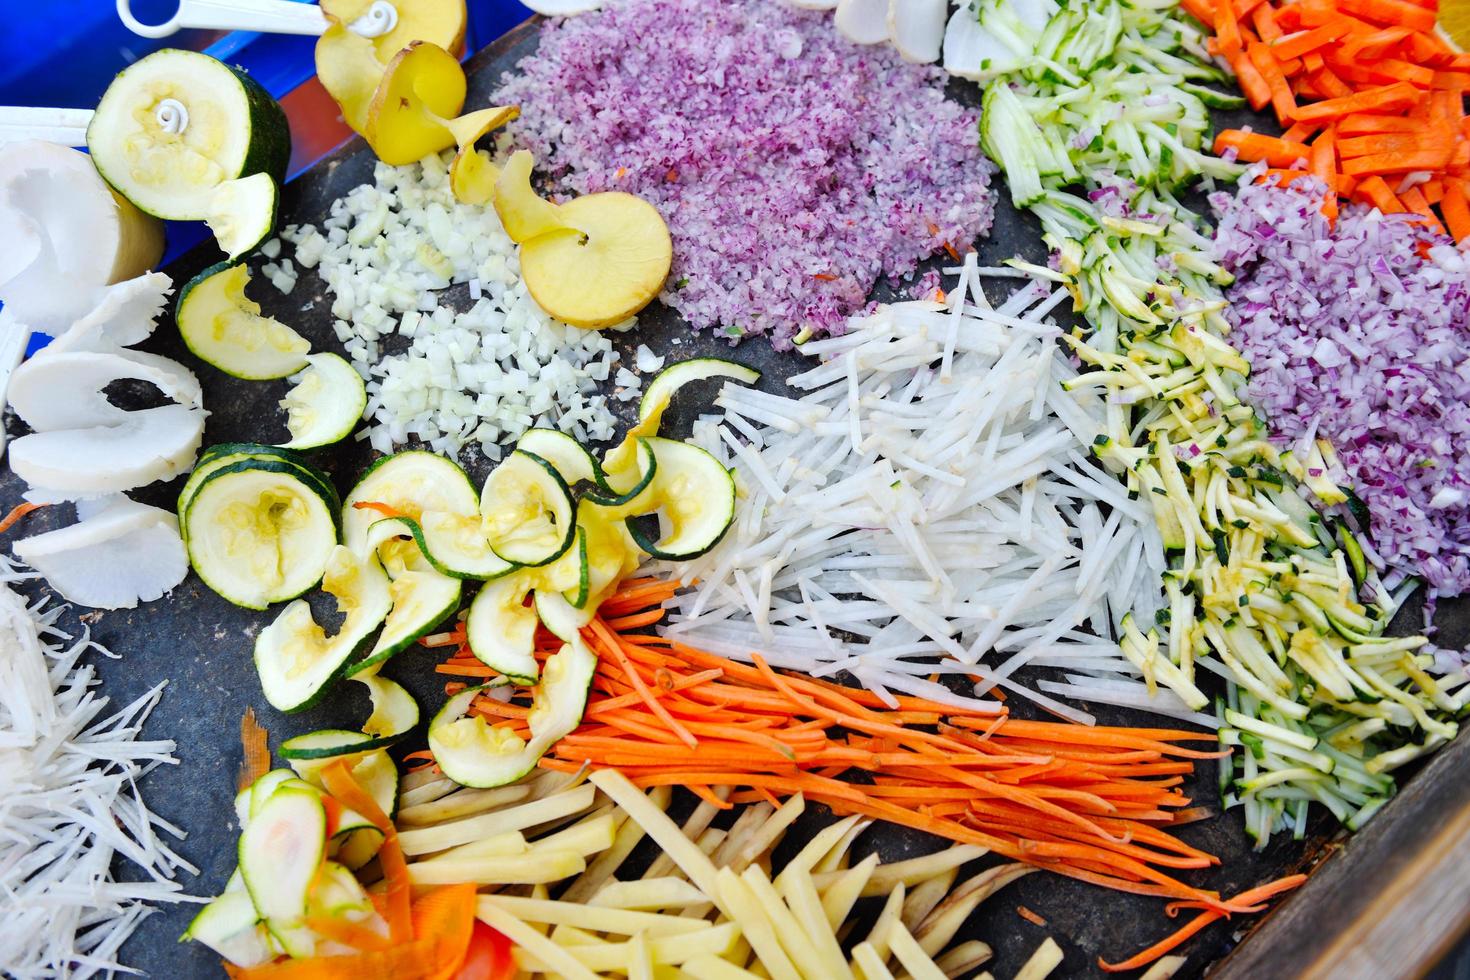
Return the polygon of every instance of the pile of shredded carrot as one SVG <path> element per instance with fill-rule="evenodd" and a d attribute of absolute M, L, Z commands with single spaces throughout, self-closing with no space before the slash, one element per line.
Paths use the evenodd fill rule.
<path fill-rule="evenodd" d="M 1438 0 L 1183 0 L 1180 5 L 1214 32 L 1210 50 L 1229 61 L 1250 104 L 1259 110 L 1270 104 L 1285 131 L 1279 138 L 1237 130 L 1221 131 L 1214 146 L 1217 155 L 1233 149 L 1242 162 L 1267 162 L 1283 185 L 1302 175 L 1313 174 L 1328 186 L 1323 212 L 1334 219 L 1341 199 L 1357 200 L 1389 213 L 1416 213 L 1435 229 L 1463 242 L 1470 234 L 1470 118 L 1465 117 L 1464 94 L 1470 87 L 1470 54 L 1457 53 L 1435 33 Z"/>
<path fill-rule="evenodd" d="M 1180 789 L 1195 760 L 1218 754 L 1181 748 L 1178 742 L 1214 741 L 1214 735 L 1183 731 L 1092 727 L 970 714 L 921 698 L 901 697 L 893 709 L 866 691 L 738 663 L 641 631 L 659 621 L 677 583 L 643 579 L 626 582 L 582 634 L 600 660 L 582 725 L 542 759 L 542 767 L 563 771 L 616 767 L 638 786 L 681 785 L 717 807 L 802 794 L 841 813 L 856 813 L 925 831 L 1105 887 L 1133 893 L 1181 899 L 1224 914 L 1253 907 L 1180 882 L 1172 872 L 1218 865 L 1218 859 L 1177 839 L 1166 828 L 1205 816 Z M 526 704 L 477 698 L 471 712 L 527 736 Z M 439 672 L 469 679 L 491 677 L 455 633 L 434 642 L 459 647 Z M 560 641 L 545 633 L 538 644 L 543 658 L 559 648 Z M 720 786 L 734 791 L 723 801 L 716 791 Z"/>

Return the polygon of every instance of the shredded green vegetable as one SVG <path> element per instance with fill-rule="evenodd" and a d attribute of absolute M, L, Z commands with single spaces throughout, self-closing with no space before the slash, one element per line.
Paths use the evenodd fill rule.
<path fill-rule="evenodd" d="M 1109 405 L 1107 432 L 1092 447 L 1098 458 L 1152 505 L 1169 554 L 1168 606 L 1153 624 L 1126 622 L 1119 646 L 1150 686 L 1163 684 L 1196 708 L 1209 703 L 1196 682 L 1201 667 L 1227 678 L 1228 700 L 1219 704 L 1221 746 L 1238 750 L 1220 768 L 1223 805 L 1243 808 L 1247 830 L 1261 848 L 1275 831 L 1305 834 L 1308 807 L 1316 802 L 1354 830 L 1392 796 L 1396 783 L 1387 773 L 1452 738 L 1470 688 L 1435 680 L 1424 637 L 1383 637 L 1397 602 L 1382 587 L 1343 517 L 1351 496 L 1336 484 L 1342 470 L 1326 440 L 1282 450 L 1270 443 L 1266 424 L 1238 396 L 1250 366 L 1229 343 L 1223 290 L 1233 279 L 1213 260 L 1208 225 L 1174 196 L 1200 181 L 1236 179 L 1243 168 L 1210 155 L 1210 108 L 1236 105 L 1234 97 L 1210 87 L 1230 80 L 1205 60 L 1203 31 L 1170 2 L 1075 2 L 1058 10 L 1047 0 L 971 0 L 989 57 L 973 73 L 988 80 L 981 131 L 983 147 L 1004 170 L 1014 203 L 1040 218 L 1056 278 L 1065 283 L 1092 331 L 1068 339 L 1088 368 L 1071 386 L 1102 388 Z"/>

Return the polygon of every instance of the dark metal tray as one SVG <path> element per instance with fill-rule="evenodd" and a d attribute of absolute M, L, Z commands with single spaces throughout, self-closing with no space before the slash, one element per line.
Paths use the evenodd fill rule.
<path fill-rule="evenodd" d="M 122 705 L 165 677 L 170 681 L 145 737 L 176 739 L 180 764 L 151 773 L 143 787 L 152 810 L 189 831 L 177 850 L 202 869 L 198 878 L 184 881 L 194 895 L 217 895 L 235 864 L 237 828 L 230 805 L 239 758 L 238 723 L 246 706 L 254 706 L 276 747 L 285 738 L 316 729 L 354 724 L 368 713 L 357 685 L 340 685 L 314 710 L 286 717 L 265 706 L 251 660 L 252 639 L 272 615 L 231 607 L 192 575 L 168 597 L 135 610 L 67 615 L 65 623 L 86 622 L 94 638 L 122 655 L 120 660 L 98 660 L 105 693 Z M 1278 934 L 1265 950 L 1246 942 L 1231 975 L 1254 977 L 1298 975 L 1371 901 L 1381 900 L 1373 920 L 1383 918 L 1382 898 L 1395 875 L 1426 873 L 1424 863 L 1408 868 L 1396 843 L 1442 855 L 1452 868 L 1457 851 L 1439 840 L 1448 832 L 1470 835 L 1454 818 L 1470 805 L 1470 789 L 1451 777 L 1463 766 L 1464 738 L 1445 750 L 1322 875 L 1290 901 L 1267 930 Z M 958 937 L 982 939 L 996 951 L 986 968 L 1002 978 L 1014 974 L 1047 935 L 1054 937 L 1066 952 L 1057 976 L 1101 976 L 1097 958 L 1123 959 L 1181 924 L 1164 916 L 1162 903 L 1039 873 L 1013 883 L 980 908 Z M 1185 879 L 1229 894 L 1314 862 L 1336 831 L 1320 817 L 1305 843 L 1278 836 L 1264 852 L 1251 852 L 1238 815 L 1230 814 L 1180 829 L 1180 837 L 1221 857 L 1223 867 Z M 186 362 L 199 374 L 211 413 L 204 443 L 281 440 L 286 434 L 275 405 L 285 389 L 281 383 L 250 383 L 228 377 L 187 354 L 168 313 L 145 348 Z M 218 960 L 207 948 L 177 942 L 196 907 L 164 907 L 145 922 L 121 953 L 122 961 L 158 978 L 219 976 Z M 284 189 L 280 224 L 322 223 L 335 199 L 372 178 L 374 155 L 356 139 Z M 1470 916 L 1470 875 L 1461 873 L 1436 892 L 1439 916 L 1416 920 L 1422 941 L 1388 950 L 1386 972 L 1352 975 L 1414 975 L 1439 956 Z M 316 274 L 306 270 L 289 297 L 262 283 L 253 290 L 265 311 L 292 325 L 322 351 L 339 349 L 331 328 L 330 296 Z M 689 333 L 680 317 L 656 303 L 641 316 L 637 331 L 613 338 L 628 364 L 638 343 L 677 357 L 732 353 L 726 341 Z M 992 234 L 977 244 L 983 265 L 1018 255 L 1041 262 L 1046 257 L 1035 220 L 1012 209 L 998 178 L 1000 193 Z M 502 75 L 537 46 L 534 20 L 496 41 L 470 61 L 470 106 L 487 104 Z M 433 672 L 436 654 L 416 648 L 392 660 L 385 673 L 410 688 L 429 718 L 443 699 L 443 676 Z M 1182 947 L 1190 957 L 1180 976 L 1200 975 L 1230 951 L 1244 923 L 1217 923 Z M 798 353 L 774 353 L 763 339 L 739 345 L 734 356 L 765 371 L 761 387 L 777 392 L 805 360 Z M 881 824 L 859 841 L 859 851 L 878 850 L 887 860 L 937 849 L 942 841 Z M 350 439 L 315 456 L 344 493 L 374 456 L 364 443 Z M 165 269 L 179 286 L 219 257 L 210 243 Z M 1205 762 L 1191 787 L 1198 803 L 1217 807 L 1214 766 Z M 1465 609 L 1444 604 L 1445 643 L 1465 641 Z M 55 511 L 41 511 L 11 533 L 12 538 L 69 522 Z M 145 487 L 136 497 L 172 509 L 179 485 Z M 831 817 L 819 807 L 801 820 L 789 839 L 798 842 Z M 24 487 L 7 466 L 0 474 L 0 500 L 16 502 Z M 1105 723 L 1141 723 L 1140 714 L 1103 707 L 1096 712 Z M 472 450 L 462 459 L 478 484 L 491 466 Z M 951 96 L 972 106 L 979 101 L 975 85 L 951 85 Z M 440 299 L 467 306 L 468 289 L 460 285 Z M 673 432 L 688 426 L 693 407 L 669 420 Z M 1047 920 L 1043 928 L 1017 914 L 1022 904 Z M 1404 611 L 1404 622 L 1418 623 L 1418 608 Z M 421 733 L 398 750 L 422 747 Z M 875 299 L 897 295 L 880 283 Z M 1273 124 L 1252 116 L 1257 130 Z"/>

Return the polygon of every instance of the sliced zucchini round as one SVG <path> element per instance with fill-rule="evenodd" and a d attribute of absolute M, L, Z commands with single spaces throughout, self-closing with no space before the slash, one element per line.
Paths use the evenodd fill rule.
<path fill-rule="evenodd" d="M 249 968 L 266 964 L 278 955 L 271 944 L 269 933 L 261 923 L 261 918 L 248 892 L 241 890 L 227 891 L 202 908 L 180 939 L 200 942 L 237 967 Z"/>
<path fill-rule="evenodd" d="M 617 583 L 637 569 L 641 556 L 637 545 L 632 538 L 621 515 L 589 503 L 585 498 L 579 505 L 579 525 L 586 533 L 588 556 L 588 597 L 579 608 L 594 608 L 616 587 Z"/>
<path fill-rule="evenodd" d="M 431 722 L 428 734 L 429 747 L 444 774 L 461 785 L 478 788 L 490 788 L 514 782 L 530 772 L 550 747 L 579 726 L 585 711 L 588 693 L 596 670 L 597 658 L 577 636 L 548 659 L 527 720 L 532 738 L 526 742 L 506 727 L 493 727 L 483 719 L 466 713 L 482 687 L 470 688 L 452 698 Z"/>
<path fill-rule="evenodd" d="M 305 917 L 308 892 L 324 856 L 326 841 L 326 809 L 320 792 L 281 787 L 272 794 L 242 833 L 238 845 L 240 869 L 253 906 L 279 938 L 279 928 L 297 925 Z"/>
<path fill-rule="evenodd" d="M 590 491 L 585 494 L 583 499 L 600 507 L 615 511 L 624 517 L 639 513 L 641 509 L 646 509 L 650 498 L 649 489 L 657 473 L 657 457 L 645 438 L 640 437 L 635 443 L 638 466 L 634 469 L 627 469 L 614 473 L 601 474 L 603 492 Z"/>
<path fill-rule="evenodd" d="M 365 553 L 368 528 L 385 516 L 380 510 L 354 505 L 370 503 L 381 504 L 421 524 L 424 513 L 445 513 L 468 519 L 479 517 L 478 499 L 473 485 L 465 471 L 451 460 L 426 451 L 410 450 L 382 458 L 370 467 L 344 501 L 342 521 L 344 543 L 361 553 Z"/>
<path fill-rule="evenodd" d="M 628 531 L 642 549 L 657 558 L 675 560 L 689 559 L 705 553 L 718 544 L 734 521 L 736 493 L 734 480 L 729 471 L 714 457 L 699 447 L 669 439 L 651 437 L 646 439 L 658 460 L 657 474 L 650 489 L 665 531 L 656 539 L 642 530 L 631 518 L 628 522 Z"/>
<path fill-rule="evenodd" d="M 296 468 L 304 479 L 332 502 L 331 509 L 335 515 L 341 507 L 335 488 L 326 474 L 314 466 L 302 455 L 275 447 L 244 443 L 230 443 L 204 450 L 181 491 L 178 499 L 177 512 L 180 516 L 180 533 L 187 543 L 187 521 L 183 519 L 194 493 L 211 474 L 231 464 L 249 460 L 267 460 L 281 462 Z"/>
<path fill-rule="evenodd" d="M 471 603 L 466 620 L 466 638 L 472 653 L 485 665 L 519 683 L 534 683 L 539 674 L 539 666 L 534 655 L 535 636 L 538 619 L 535 609 L 524 601 L 530 590 L 530 584 L 520 575 L 486 583 Z"/>
<path fill-rule="evenodd" d="M 281 744 L 278 754 L 288 760 L 328 760 L 346 756 L 360 755 L 375 748 L 381 748 L 392 742 L 388 739 L 379 739 L 361 732 L 341 729 L 324 729 L 291 738 Z"/>
<path fill-rule="evenodd" d="M 283 448 L 297 450 L 314 449 L 334 444 L 348 437 L 362 417 L 367 405 L 367 392 L 362 376 L 347 360 L 334 353 L 319 353 L 307 356 L 307 366 L 293 381 L 293 386 L 279 404 L 288 412 L 287 426 L 292 438 Z"/>
<path fill-rule="evenodd" d="M 275 179 L 263 172 L 245 177 L 226 181 L 217 186 L 210 196 L 205 221 L 213 233 L 218 245 L 230 261 L 255 250 L 274 234 L 279 206 L 280 189 Z"/>
<path fill-rule="evenodd" d="M 143 211 L 168 220 L 200 220 L 209 215 L 213 191 L 226 181 L 261 173 L 283 182 L 290 155 L 290 131 L 284 111 L 265 89 L 246 74 L 202 53 L 164 48 L 142 58 L 118 74 L 100 100 L 87 132 L 88 148 L 99 172 L 113 188 Z"/>
<path fill-rule="evenodd" d="M 297 467 L 284 462 L 248 458 L 226 465 L 207 474 L 187 503 L 180 522 L 188 524 L 188 551 L 192 566 L 210 588 L 234 604 L 257 610 L 301 595 L 320 580 L 338 540 L 331 500 L 315 481 L 309 481 Z"/>
<path fill-rule="evenodd" d="M 288 769 L 269 770 L 237 797 L 236 808 L 242 830 L 248 823 L 250 818 L 256 813 L 275 790 L 296 779 L 294 773 Z"/>
<path fill-rule="evenodd" d="M 182 339 L 191 352 L 207 363 L 232 376 L 248 380 L 267 380 L 286 377 L 307 367 L 311 344 L 289 327 L 270 317 L 262 316 L 260 305 L 246 297 L 245 291 L 251 279 L 246 266 L 221 263 L 206 269 L 182 288 L 176 308 L 176 319 Z"/>
<path fill-rule="evenodd" d="M 342 545 L 333 549 L 322 580 L 323 589 L 336 597 L 338 609 L 346 615 L 340 629 L 330 638 L 314 620 L 309 604 L 302 599 L 292 603 L 256 638 L 255 663 L 266 699 L 279 710 L 292 713 L 309 707 L 317 701 L 389 614 L 392 604 L 389 579 L 375 558 L 361 558 Z"/>
<path fill-rule="evenodd" d="M 460 579 L 489 581 L 508 575 L 521 567 L 497 555 L 490 545 L 478 516 L 467 518 L 445 512 L 427 512 L 420 516 L 419 541 L 431 564 L 441 573 Z"/>
<path fill-rule="evenodd" d="M 595 610 L 573 606 L 561 593 L 551 591 L 536 591 L 534 600 L 536 611 L 541 624 L 552 633 L 564 641 L 569 642 L 591 621 L 595 614 Z"/>
<path fill-rule="evenodd" d="M 383 739 L 398 739 L 410 732 L 418 723 L 420 718 L 419 706 L 414 698 L 402 685 L 373 673 L 356 674 L 352 679 L 366 686 L 374 709 L 363 726 L 364 733 Z"/>
<path fill-rule="evenodd" d="M 534 428 L 525 432 L 517 442 L 517 448 L 540 457 L 551 464 L 570 488 L 582 482 L 599 482 L 599 471 L 595 459 L 585 447 L 571 436 L 556 429 Z"/>
<path fill-rule="evenodd" d="M 590 592 L 590 574 L 587 530 L 579 524 L 575 546 L 550 567 L 560 573 L 562 565 L 566 568 L 566 580 L 559 574 L 553 578 L 548 578 L 546 587 L 556 589 L 574 607 L 580 609 L 586 607 Z"/>
<path fill-rule="evenodd" d="M 392 579 L 389 586 L 392 604 L 378 639 L 364 659 L 349 668 L 348 675 L 360 680 L 362 672 L 375 670 L 386 661 L 433 631 L 459 609 L 462 596 L 461 580 L 443 575 L 431 568 L 426 570 L 407 570 Z"/>
<path fill-rule="evenodd" d="M 480 510 L 491 548 L 505 561 L 524 566 L 541 566 L 556 560 L 572 545 L 575 531 L 574 504 L 570 490 L 554 466 L 543 458 L 518 449 L 497 467 L 487 480 L 481 495 Z"/>
<path fill-rule="evenodd" d="M 659 420 L 670 404 L 674 395 L 687 384 L 713 378 L 726 378 L 745 384 L 756 384 L 762 376 L 760 371 L 731 360 L 716 358 L 696 358 L 670 365 L 660 372 L 645 388 L 639 404 L 639 421 Z"/>

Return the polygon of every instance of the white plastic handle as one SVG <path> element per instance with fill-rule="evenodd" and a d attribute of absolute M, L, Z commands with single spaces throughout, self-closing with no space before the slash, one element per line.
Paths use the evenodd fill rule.
<path fill-rule="evenodd" d="M 125 26 L 138 35 L 149 38 L 164 38 L 186 28 L 229 31 L 239 30 L 286 34 L 321 35 L 329 24 L 317 4 L 294 2 L 290 0 L 181 0 L 174 16 L 162 24 L 148 25 L 139 21 L 131 12 L 131 0 L 116 0 L 117 11 Z"/>
<path fill-rule="evenodd" d="M 87 144 L 86 131 L 93 116 L 93 110 L 60 108 L 0 107 L 0 145 L 28 140 L 42 140 L 72 147 L 83 147 Z"/>
<path fill-rule="evenodd" d="M 143 25 L 131 12 L 131 0 L 116 0 L 118 14 L 128 28 L 142 37 L 163 38 L 185 28 L 227 31 L 241 30 L 265 33 L 294 34 L 318 36 L 325 32 L 329 22 L 316 4 L 294 2 L 290 0 L 180 0 L 179 9 L 170 20 L 158 25 Z M 397 7 L 389 0 L 375 0 L 363 15 L 348 26 L 354 33 L 371 38 L 387 34 L 396 27 L 398 20 Z"/>

